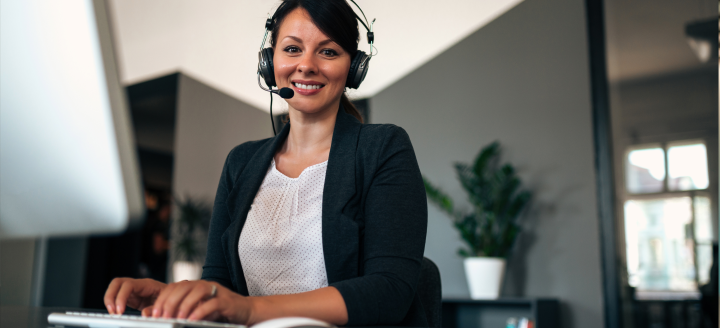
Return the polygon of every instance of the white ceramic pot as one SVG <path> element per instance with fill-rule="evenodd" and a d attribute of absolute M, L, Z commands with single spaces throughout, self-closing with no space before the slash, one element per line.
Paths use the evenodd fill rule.
<path fill-rule="evenodd" d="M 503 280 L 506 262 L 505 259 L 500 258 L 480 257 L 469 257 L 464 260 L 465 271 L 471 298 L 474 299 L 498 299 Z"/>
<path fill-rule="evenodd" d="M 179 261 L 175 261 L 172 266 L 173 276 L 173 281 L 177 282 L 185 280 L 200 280 L 202 273 L 202 266 L 199 262 Z"/>

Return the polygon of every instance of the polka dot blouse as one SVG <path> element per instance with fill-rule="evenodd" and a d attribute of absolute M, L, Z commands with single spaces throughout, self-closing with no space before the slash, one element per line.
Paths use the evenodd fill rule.
<path fill-rule="evenodd" d="M 238 246 L 240 260 L 250 296 L 257 296 L 299 293 L 328 286 L 322 239 L 322 201 L 327 161 L 308 167 L 296 178 L 289 178 L 277 170 L 273 160 L 251 207 L 241 234 Z"/>

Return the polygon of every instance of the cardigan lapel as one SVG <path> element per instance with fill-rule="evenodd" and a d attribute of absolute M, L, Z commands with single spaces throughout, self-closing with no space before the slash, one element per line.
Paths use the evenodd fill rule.
<path fill-rule="evenodd" d="M 237 291 L 243 295 L 248 295 L 247 285 L 243 273 L 241 264 L 239 259 L 238 246 L 240 234 L 247 218 L 248 213 L 256 195 L 263 181 L 273 157 L 288 135 L 290 125 L 288 122 L 278 135 L 271 139 L 258 149 L 255 153 L 247 162 L 246 166 L 234 182 L 234 187 L 228 196 L 227 201 L 227 209 L 230 216 L 231 222 L 228 228 L 222 237 L 222 241 L 225 245 L 226 253 L 230 255 L 230 259 L 226 258 L 231 270 L 231 277 Z"/>
<path fill-rule="evenodd" d="M 322 216 L 322 229 L 323 247 L 328 284 L 358 276 L 359 231 L 352 212 L 343 214 L 345 207 L 356 192 L 355 180 L 356 176 L 355 159 L 361 123 L 351 115 L 346 113 L 344 108 L 340 106 L 333 134 L 323 193 Z"/>

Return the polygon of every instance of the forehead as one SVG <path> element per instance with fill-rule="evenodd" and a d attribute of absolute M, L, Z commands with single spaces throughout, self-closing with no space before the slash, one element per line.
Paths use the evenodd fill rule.
<path fill-rule="evenodd" d="M 329 37 L 322 32 L 314 23 L 308 12 L 303 8 L 296 8 L 287 15 L 282 22 L 279 28 L 278 35 L 278 43 L 288 36 L 293 36 L 301 39 L 307 42 L 317 41 L 318 42 L 329 39 Z"/>

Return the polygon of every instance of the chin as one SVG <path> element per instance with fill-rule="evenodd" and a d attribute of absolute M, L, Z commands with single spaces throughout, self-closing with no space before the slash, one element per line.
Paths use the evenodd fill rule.
<path fill-rule="evenodd" d="M 312 114 L 320 112 L 327 108 L 333 103 L 331 102 L 325 102 L 315 101 L 308 99 L 293 99 L 293 101 L 288 101 L 289 106 L 296 110 L 305 114 Z"/>

